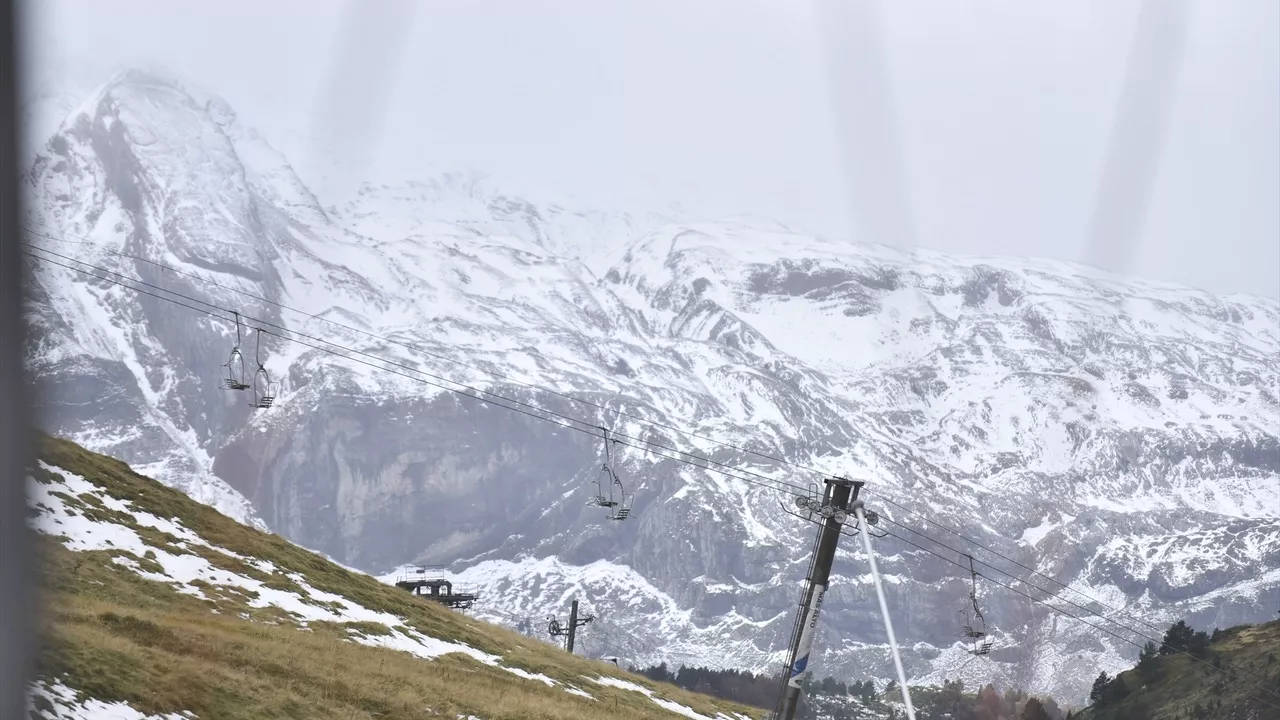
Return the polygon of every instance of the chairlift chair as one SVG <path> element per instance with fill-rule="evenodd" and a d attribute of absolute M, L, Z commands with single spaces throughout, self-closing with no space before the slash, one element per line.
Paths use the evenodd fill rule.
<path fill-rule="evenodd" d="M 973 559 L 968 555 L 971 577 L 971 584 L 969 592 L 969 603 L 960 612 L 963 617 L 961 633 L 973 646 L 965 649 L 971 654 L 978 656 L 989 654 L 995 642 L 988 637 L 987 624 L 977 602 L 976 581 L 978 575 L 973 567 Z"/>
<path fill-rule="evenodd" d="M 601 426 L 605 447 L 605 461 L 595 479 L 596 493 L 590 502 L 594 505 L 605 508 L 608 512 L 607 519 L 619 521 L 627 519 L 630 515 L 633 496 L 626 493 L 622 484 L 611 464 L 611 446 L 608 429 Z M 603 485 L 607 475 L 609 485 L 609 494 L 605 496 Z"/>
<path fill-rule="evenodd" d="M 607 519 L 614 520 L 624 520 L 628 518 L 631 511 L 632 495 L 625 492 L 623 485 L 612 468 L 607 465 L 603 465 L 600 473 L 594 482 L 597 488 L 596 493 L 591 502 L 597 506 L 605 508 L 608 512 Z M 602 482 L 607 477 L 609 484 L 609 495 L 604 494 Z"/>
<path fill-rule="evenodd" d="M 980 612 L 976 610 L 976 605 L 968 605 L 959 612 L 962 616 L 962 627 L 959 635 L 965 639 L 967 645 L 965 649 L 969 654 L 976 656 L 987 655 L 993 647 L 994 642 L 988 635 L 985 620 Z"/>
<path fill-rule="evenodd" d="M 239 390 L 245 390 L 250 388 L 251 384 L 246 381 L 245 375 L 244 360 L 239 348 L 242 341 L 239 314 L 235 312 L 237 340 L 231 351 L 227 362 L 221 366 L 225 370 L 220 387 L 224 389 Z"/>
<path fill-rule="evenodd" d="M 621 498 L 620 502 L 614 504 L 612 511 L 607 519 L 619 521 L 627 519 L 631 511 L 631 507 L 633 496 L 626 494 L 620 482 L 614 477 L 615 483 L 619 489 L 619 494 Z"/>
<path fill-rule="evenodd" d="M 602 478 L 608 478 L 611 482 L 612 476 L 612 472 L 607 464 L 604 464 L 593 482 L 596 487 L 596 492 L 591 501 L 591 503 L 601 507 L 611 508 L 617 505 L 610 497 L 605 495 L 603 491 Z"/>
<path fill-rule="evenodd" d="M 959 612 L 963 615 L 961 635 L 971 640 L 979 640 L 987 636 L 985 620 L 981 614 L 976 612 L 971 613 L 969 605 Z"/>
<path fill-rule="evenodd" d="M 255 373 L 253 386 L 254 390 L 254 399 L 250 406 L 262 409 L 271 408 L 279 391 L 279 381 L 272 381 L 260 358 L 260 351 L 262 330 L 258 329 L 257 344 L 255 350 L 255 358 L 258 364 L 258 368 Z"/>
<path fill-rule="evenodd" d="M 252 386 L 244 381 L 245 375 L 243 358 L 237 346 L 231 352 L 227 362 L 221 366 L 225 370 L 220 387 L 224 389 L 239 390 L 248 389 Z"/>
<path fill-rule="evenodd" d="M 267 409 L 272 407 L 275 398 L 278 392 L 279 382 L 270 380 L 265 368 L 259 367 L 255 374 L 254 386 L 255 390 L 255 397 L 252 406 L 261 409 Z"/>

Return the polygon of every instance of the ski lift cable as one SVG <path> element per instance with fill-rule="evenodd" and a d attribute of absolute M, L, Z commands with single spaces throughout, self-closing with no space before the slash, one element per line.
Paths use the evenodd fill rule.
<path fill-rule="evenodd" d="M 158 268 L 202 282 L 226 291 L 236 293 L 310 319 L 328 323 L 334 326 L 387 344 L 399 346 L 425 356 L 477 371 L 503 381 L 606 412 L 614 412 L 617 418 L 627 418 L 648 426 L 672 431 L 722 447 L 809 472 L 822 473 L 811 468 L 765 453 L 692 432 L 674 425 L 642 417 L 577 396 L 533 383 L 519 380 L 501 372 L 428 350 L 419 345 L 379 335 L 318 314 L 310 313 L 246 290 L 225 285 L 214 280 L 149 259 L 115 250 L 98 243 L 84 239 L 78 241 L 55 237 L 27 227 L 27 233 L 52 241 L 97 247 L 117 256 L 152 265 Z M 36 221 L 28 221 L 67 236 L 83 238 Z M 33 243 L 26 244 L 52 254 L 56 253 Z"/>
<path fill-rule="evenodd" d="M 1143 645 L 1100 626 L 1089 622 L 1083 618 L 1061 609 L 1016 588 L 1012 585 L 987 576 L 983 576 L 990 582 L 1045 607 L 1058 614 L 1082 623 L 1107 634 L 1121 641 L 1139 648 Z M 1236 674 L 1224 667 L 1219 667 L 1197 657 L 1186 650 L 1156 642 L 1157 646 L 1168 647 L 1173 653 L 1184 655 L 1193 662 L 1218 671 L 1234 681 L 1239 681 L 1243 679 L 1240 675 L 1247 675 L 1257 680 L 1266 682 L 1267 678 L 1250 672 L 1240 671 Z M 886 531 L 888 535 L 904 543 L 963 569 L 965 565 L 952 558 L 922 546 L 899 535 Z M 1254 697 L 1254 699 L 1280 709 L 1279 705 Z M 1025 586 L 1036 588 L 1034 586 L 1022 581 Z M 1054 599 L 1063 599 L 1055 596 Z"/>
<path fill-rule="evenodd" d="M 510 409 L 537 419 L 540 419 L 587 434 L 594 434 L 593 430 L 576 426 L 588 424 L 580 420 L 549 411 L 543 411 L 566 420 L 577 423 L 577 425 L 570 425 L 552 420 L 542 415 L 538 415 L 515 407 L 484 398 L 478 397 L 462 391 L 392 370 L 382 366 L 362 361 L 357 358 L 335 352 L 330 349 L 313 345 L 274 332 L 262 330 L 263 331 L 289 341 L 296 342 L 308 347 L 335 355 L 412 379 L 418 380 L 427 384 L 478 400 Z M 771 478 L 747 471 L 738 470 L 722 463 L 715 463 L 718 467 L 702 466 L 682 458 L 654 453 L 659 456 L 668 459 L 717 472 L 731 478 L 741 480 L 748 483 L 779 489 L 783 485 L 793 488 L 798 487 L 793 484 Z M 1015 575 L 983 561 L 979 560 L 977 562 L 996 571 L 1013 578 L 1028 586 L 1068 603 L 1084 611 L 1097 616 L 1145 639 L 1158 642 L 1154 639 L 1120 622 L 1102 615 L 1069 600 L 1060 597 L 1047 589 L 1031 584 L 1025 578 L 1020 578 Z M 61 255 L 43 248 L 37 248 L 42 252 L 49 253 L 76 263 L 86 265 L 97 270 L 166 292 L 216 309 L 222 312 L 235 313 L 219 306 L 170 290 L 152 285 L 143 281 L 108 270 L 77 259 Z M 300 333 L 282 328 L 287 331 L 300 336 L 315 340 L 352 353 L 362 355 L 430 377 L 437 377 L 402 364 L 386 360 L 370 354 L 348 348 L 344 346 Z M 963 555 L 954 548 L 911 528 L 886 517 L 888 521 L 941 546 Z M 493 397 L 537 410 L 542 411 L 542 409 L 527 403 L 511 400 L 495 393 L 484 391 L 479 391 Z M 67 268 L 91 275 L 93 274 L 82 269 L 64 265 L 33 254 L 28 252 L 27 254 Z M 664 446 L 657 445 L 658 448 L 702 460 L 706 460 L 691 453 L 687 453 Z M 114 283 L 163 300 L 172 300 L 159 295 L 119 283 Z M 764 484 L 725 470 L 731 470 L 749 474 L 766 481 Z M 647 449 L 618 439 L 620 437 L 615 433 L 615 441 L 628 446 L 643 450 Z M 178 303 L 196 311 L 216 316 L 208 311 L 185 303 Z M 477 389 L 443 378 L 436 378 L 459 385 L 475 392 Z M 112 282 L 109 278 L 93 275 L 95 277 Z M 651 446 L 656 446 L 653 442 L 642 441 Z"/>
<path fill-rule="evenodd" d="M 30 233 L 52 241 L 94 246 L 116 255 L 141 262 L 264 302 L 311 319 L 316 319 L 370 338 L 409 349 L 426 356 L 463 366 L 511 383 L 605 411 L 610 409 L 598 403 L 534 384 L 520 381 L 502 373 L 423 349 L 419 346 L 385 337 L 321 316 L 290 307 L 277 301 L 145 258 L 114 250 L 103 245 L 35 221 L 29 221 L 61 234 L 81 238 L 80 242 L 55 237 L 26 228 Z M 1008 556 L 983 543 L 911 509 L 873 489 L 867 489 L 866 493 L 873 494 L 883 502 L 913 516 L 1026 571 L 1043 578 L 1066 590 L 1159 632 L 1164 630 L 1140 617 L 1081 591 Z M 682 429 L 672 425 L 642 418 L 625 412 L 619 407 L 616 411 L 618 418 L 625 417 L 656 428 L 665 429 L 774 462 L 817 474 L 824 474 L 814 468 L 766 453 L 746 448 Z M 1090 612 L 1111 622 L 1121 623 L 1094 611 Z M 26 243 L 45 252 L 56 253 L 31 243 Z"/>
<path fill-rule="evenodd" d="M 1070 599 L 1041 586 L 1032 583 L 1016 574 L 986 562 L 912 528 L 884 515 L 880 516 L 889 523 L 918 536 L 952 552 L 965 557 L 974 563 L 1021 583 L 1026 586 L 1050 596 L 1077 609 L 1117 626 L 1143 639 L 1162 645 L 1161 640 L 1133 627 L 1099 613 Z M 965 564 L 954 562 L 957 566 L 969 572 L 970 568 Z M 981 577 L 991 580 L 991 576 L 983 573 L 976 573 Z M 1148 623 L 1143 623 L 1151 627 L 1155 627 Z M 900 534 L 894 536 L 901 538 Z"/>
<path fill-rule="evenodd" d="M 969 544 L 981 549 L 1034 575 L 1042 578 L 1089 601 L 1144 625 L 1157 632 L 1163 632 L 1163 629 L 1138 616 L 1123 609 L 1107 603 L 1070 585 L 1010 557 L 977 540 L 971 538 L 945 524 L 938 522 L 895 501 L 881 493 L 865 491 L 869 494 L 875 495 L 879 500 L 946 532 Z M 925 534 L 882 515 L 888 521 L 919 536 L 942 545 L 946 545 Z M 1082 608 L 1091 614 L 1119 625 L 1123 624 L 1096 611 Z M 977 563 L 1001 572 L 1006 572 L 985 561 L 975 558 Z"/>
<path fill-rule="evenodd" d="M 484 391 L 392 361 L 272 324 L 292 334 L 329 345 L 356 355 L 361 355 L 420 374 L 457 385 L 473 392 L 477 392 L 502 401 L 552 415 L 575 424 L 566 424 L 538 414 L 434 382 L 336 352 L 330 348 L 326 348 L 260 328 L 264 332 L 307 347 L 334 355 L 478 400 L 587 434 L 594 435 L 597 428 L 584 421 L 540 408 L 531 404 L 510 399 L 490 391 Z M 775 489 L 789 488 L 784 493 L 797 489 L 797 485 L 749 471 L 739 469 L 649 441 L 639 441 L 650 447 L 645 447 L 618 439 L 624 437 L 614 433 L 614 442 L 653 453 L 660 457 L 719 473 L 727 477 L 760 486 Z M 235 313 L 217 305 L 128 276 L 36 246 L 40 252 L 51 254 L 94 269 L 204 305 L 225 313 Z M 981 560 L 976 560 L 981 564 L 1016 580 L 1027 586 L 1063 601 L 1152 642 L 1158 641 L 1112 618 L 1107 617 L 1071 601 L 1061 597 L 1049 590 L 1032 584 L 1027 580 Z M 24 251 L 27 255 L 76 271 L 164 300 L 174 301 L 169 298 L 96 275 L 80 268 L 70 266 Z M 949 545 L 886 517 L 888 521 L 938 545 L 958 554 L 964 554 Z M 657 452 L 654 448 L 705 461 L 710 464 L 704 466 L 681 457 L 674 457 Z M 190 309 L 228 321 L 227 318 L 189 304 L 178 302 Z M 759 478 L 754 480 L 737 473 L 743 473 Z"/>
<path fill-rule="evenodd" d="M 568 429 L 596 437 L 595 428 L 584 421 L 540 408 L 493 393 L 474 389 L 454 381 L 444 380 L 489 396 L 483 397 L 409 373 L 413 372 L 435 377 L 421 371 L 325 340 L 316 340 L 332 347 L 326 347 L 263 328 L 256 328 L 261 332 L 296 344 L 403 377 L 465 397 L 509 410 Z M 689 453 L 645 440 L 614 434 L 614 441 L 621 445 L 650 453 L 658 457 L 720 474 L 731 479 L 768 489 L 788 491 L 783 487 L 796 488 L 793 484 L 748 471 L 742 470 Z M 176 304 L 229 323 L 228 317 L 190 303 L 177 300 L 69 265 L 24 251 L 30 257 L 102 280 L 132 291 Z M 361 359 L 358 354 L 410 371 L 405 372 Z M 218 306 L 175 292 L 180 297 L 227 312 Z M 524 406 L 548 414 L 541 415 L 518 406 Z M 334 348 L 353 353 L 348 355 L 337 352 Z M 128 277 L 126 279 L 145 285 L 149 285 Z M 710 463 L 706 465 L 699 464 L 695 459 Z M 297 334 L 310 340 L 309 336 Z"/>
<path fill-rule="evenodd" d="M 392 345 L 396 345 L 429 357 L 471 369 L 512 384 L 539 391 L 573 402 L 605 411 L 610 409 L 599 403 L 538 385 L 517 380 L 506 374 L 424 349 L 420 346 L 386 337 L 316 314 L 308 313 L 275 300 L 152 260 L 120 251 L 38 221 L 27 221 L 61 234 L 61 238 L 26 227 L 28 233 L 51 241 L 96 247 L 114 255 L 140 262 L 272 305 L 281 309 Z M 1158 632 L 1163 629 L 1122 608 L 1114 606 L 1019 561 L 943 523 L 938 522 L 872 489 L 866 489 L 863 494 L 872 494 L 881 501 L 898 509 L 907 515 L 912 516 L 1025 571 L 1040 577 L 1078 596 Z M 615 409 L 618 417 L 631 419 L 650 427 L 664 429 L 806 472 L 825 474 L 817 469 L 773 455 L 719 440 L 665 423 L 643 418 L 624 411 L 620 407 Z M 22 241 L 28 246 L 78 263 L 89 264 L 84 261 L 62 255 L 32 242 Z M 1087 610 L 1092 614 L 1121 626 L 1119 621 L 1092 610 Z M 928 536 L 908 528 L 912 532 L 931 540 Z M 799 486 L 775 480 L 799 490 Z M 763 478 L 768 477 L 752 472 L 751 474 Z M 70 241 L 67 236 L 80 239 Z M 681 452 L 692 457 L 701 456 Z M 980 560 L 983 565 L 995 567 Z"/>
<path fill-rule="evenodd" d="M 888 522 L 934 543 L 959 556 L 963 556 L 1033 590 L 1041 592 L 1051 598 L 1110 623 L 1135 635 L 1144 641 L 1150 641 L 1158 647 L 1168 647 L 1172 650 L 1197 660 L 1194 656 L 1183 650 L 1166 645 L 1161 638 L 1152 636 L 1118 621 L 1100 614 L 1057 593 L 1032 583 L 1026 579 L 985 562 L 942 542 L 882 515 Z M 930 550 L 889 531 L 884 532 L 912 546 L 943 559 L 967 571 L 971 569 L 967 565 Z M 1069 617 L 1079 620 L 1077 616 L 1071 615 L 1052 607 L 1030 595 L 1018 592 L 1033 602 L 1039 603 Z M 1007 589 L 1013 589 L 1008 585 L 998 581 L 990 575 L 977 572 L 978 576 Z M 1140 648 L 1142 644 L 1129 639 L 1123 639 L 1128 643 Z M 1250 672 L 1244 673 L 1260 680 L 1265 679 Z M 1109 631 L 1103 630 L 1116 637 L 1120 637 Z"/>
<path fill-rule="evenodd" d="M 301 342 L 280 332 L 334 347 L 349 353 L 365 357 L 425 376 L 434 380 L 458 386 L 464 390 L 435 385 L 485 402 L 491 398 L 549 415 L 571 423 L 582 433 L 594 436 L 599 427 L 592 422 L 540 407 L 531 403 L 510 398 L 495 392 L 486 390 L 422 370 L 398 361 L 388 359 L 298 331 L 263 319 L 241 314 L 245 319 L 259 324 L 256 330 L 287 340 Z M 739 468 L 690 452 L 680 450 L 654 441 L 623 434 L 613 431 L 611 435 L 615 443 L 649 452 L 651 448 L 683 455 L 707 463 L 706 470 L 713 466 L 738 473 L 737 479 L 743 479 L 741 475 L 751 476 L 765 482 L 788 487 L 795 491 L 803 492 L 804 488 L 798 484 L 752 471 Z M 171 294 L 188 301 L 198 303 L 228 315 L 236 311 L 172 290 L 71 257 L 36 246 L 39 251 L 62 258 L 152 289 Z M 27 255 L 35 256 L 24 250 Z M 83 272 L 78 268 L 69 268 Z M 274 328 L 277 332 L 265 328 Z M 94 276 L 104 280 L 110 279 Z M 224 316 L 222 320 L 229 322 Z"/>
<path fill-rule="evenodd" d="M 344 355 L 334 350 L 258 327 L 260 331 L 300 345 L 407 378 L 463 396 L 510 410 L 569 429 L 589 435 L 596 436 L 596 426 L 586 427 L 587 422 L 549 411 L 543 411 L 578 424 L 566 424 L 555 419 L 513 406 L 478 396 L 391 368 L 375 364 L 350 355 Z M 740 471 L 764 480 L 750 478 L 735 474 L 734 469 L 723 463 L 714 463 L 714 465 L 700 465 L 685 458 L 664 454 L 652 449 L 616 438 L 628 437 L 614 433 L 615 441 L 622 445 L 649 452 L 662 458 L 721 474 L 727 477 L 763 487 L 788 492 L 783 486 L 795 489 L 796 485 L 747 471 Z M 133 291 L 176 304 L 229 323 L 229 318 L 206 309 L 184 302 L 98 275 L 78 267 L 67 265 L 27 251 L 22 252 L 35 259 L 88 275 Z M 1113 619 L 1107 618 L 1046 589 L 1032 584 L 1027 580 L 980 560 L 974 561 L 1010 577 L 1028 587 L 1042 592 L 1056 600 L 1060 600 L 1111 623 L 1145 639 L 1155 642 L 1159 645 L 1164 644 Z M 137 279 L 122 275 L 74 258 L 66 257 L 39 247 L 40 252 L 46 252 L 115 276 L 175 295 L 190 301 L 211 307 L 221 312 L 230 314 L 232 312 L 213 304 L 170 290 L 158 287 Z M 1094 625 L 1044 602 L 1015 589 L 1011 586 L 987 577 L 994 583 L 1042 604 L 1058 613 L 1077 620 L 1138 647 L 1142 645 L 1104 628 Z M 318 341 L 339 349 L 358 355 L 362 355 L 430 377 L 434 376 L 404 365 L 390 361 L 325 340 L 313 338 Z M 964 569 L 967 567 L 934 551 L 907 540 L 901 536 L 885 532 L 900 541 L 936 556 Z M 941 546 L 959 555 L 966 554 L 950 546 L 893 520 L 885 518 L 890 522 Z M 657 445 L 658 450 L 665 450 L 699 460 L 707 460 L 695 455 L 663 446 Z M 542 411 L 542 409 L 519 401 L 511 400 L 495 393 L 485 393 L 502 400 Z M 1174 649 L 1198 662 L 1214 667 L 1196 658 L 1185 651 Z M 314 339 L 309 336 L 292 331 L 284 330 L 308 339 Z M 475 389 L 457 382 L 445 380 L 474 391 Z M 657 444 L 645 441 L 639 441 L 652 446 Z"/>
<path fill-rule="evenodd" d="M 501 407 L 538 419 L 589 435 L 594 435 L 594 431 L 573 425 L 567 425 L 542 415 L 538 415 L 516 407 L 505 405 L 433 382 L 350 356 L 343 355 L 329 348 L 322 347 L 277 333 L 263 330 L 269 334 L 284 340 L 378 369 L 477 400 Z M 227 322 L 228 318 L 206 309 L 154 293 L 144 289 L 125 284 L 107 277 L 96 275 L 83 269 L 61 263 L 23 250 L 23 253 L 35 259 L 88 275 L 124 288 L 162 300 L 173 303 L 218 319 Z M 1098 626 L 1019 590 L 1010 585 L 987 577 L 991 582 L 1040 604 L 1059 614 L 1078 621 L 1132 645 L 1142 648 L 1142 645 L 1119 635 L 1103 627 Z M 723 469 L 698 465 L 686 459 L 674 457 L 650 450 L 654 454 L 667 459 L 719 473 L 731 478 L 775 489 L 781 489 L 776 485 L 770 485 L 736 475 Z M 928 553 L 965 570 L 966 566 L 953 559 L 892 533 L 886 531 L 886 534 L 906 544 Z M 1171 648 L 1174 652 L 1185 655 L 1195 662 L 1217 670 L 1234 680 L 1239 678 L 1224 668 L 1219 668 L 1198 658 L 1186 651 L 1176 648 Z M 1027 586 L 1045 593 L 1056 599 L 1070 602 L 1040 587 L 1030 584 L 1027 580 L 1010 575 L 1011 577 Z M 179 296 L 210 307 L 218 306 L 171 291 L 163 290 Z M 146 285 L 140 281 L 91 265 L 96 269 Z M 939 541 L 923 536 L 959 555 L 964 554 Z M 1111 622 L 1136 634 L 1140 633 L 1113 620 Z M 645 449 L 618 439 L 619 444 Z M 351 350 L 333 343 L 327 343 L 336 347 Z M 70 259 L 74 262 L 90 265 L 82 261 Z M 1248 673 L 1255 678 L 1262 679 L 1258 676 Z M 224 313 L 228 311 L 217 308 Z M 1272 705 L 1279 709 L 1280 705 Z M 1087 612 L 1088 608 L 1082 608 Z"/>

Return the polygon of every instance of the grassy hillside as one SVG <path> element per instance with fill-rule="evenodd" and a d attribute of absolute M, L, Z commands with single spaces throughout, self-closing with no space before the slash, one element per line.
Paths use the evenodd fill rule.
<path fill-rule="evenodd" d="M 1193 720 L 1208 718 L 1216 720 L 1256 720 L 1280 717 L 1280 620 L 1261 625 L 1237 627 L 1218 632 L 1199 662 L 1179 653 L 1156 657 L 1145 671 L 1139 667 L 1118 675 L 1101 698 L 1077 717 L 1083 720 Z"/>
<path fill-rule="evenodd" d="M 579 719 L 596 718 L 758 718 L 765 713 L 651 681 L 465 616 L 336 565 L 281 538 L 243 526 L 116 461 L 63 440 L 42 437 L 29 475 L 29 523 L 41 531 L 44 644 L 31 700 L 36 718 L 67 717 L 69 707 L 111 707 L 122 717 L 141 717 L 119 703 L 164 718 L 245 719 L 292 718 L 350 720 L 379 718 Z"/>

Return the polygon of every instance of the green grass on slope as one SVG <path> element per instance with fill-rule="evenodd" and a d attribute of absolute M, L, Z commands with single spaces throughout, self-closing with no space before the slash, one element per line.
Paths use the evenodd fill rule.
<path fill-rule="evenodd" d="M 106 702 L 124 701 L 147 713 L 191 711 L 203 719 L 331 718 L 338 720 L 475 716 L 485 720 L 678 718 L 638 692 L 599 685 L 586 678 L 611 676 L 651 688 L 658 697 L 681 703 L 706 716 L 736 713 L 758 718 L 763 712 L 656 683 L 463 615 L 338 566 L 279 537 L 244 526 L 170 488 L 133 472 L 127 465 L 64 440 L 41 437 L 37 455 L 45 463 L 79 475 L 136 509 L 178 522 L 215 547 L 271 562 L 280 572 L 268 574 L 226 553 L 182 544 L 179 539 L 135 523 L 133 516 L 110 510 L 90 495 L 58 498 L 89 518 L 129 525 L 151 546 L 173 553 L 199 553 L 216 566 L 309 597 L 286 573 L 299 573 L 314 588 L 340 595 L 369 609 L 395 614 L 408 626 L 432 637 L 459 642 L 501 657 L 504 665 L 542 674 L 591 694 L 594 701 L 455 653 L 427 661 L 397 650 L 360 645 L 349 640 L 351 632 L 383 636 L 397 631 L 376 623 L 309 623 L 302 628 L 285 609 L 250 607 L 252 590 L 198 583 L 207 599 L 178 592 L 172 584 L 146 579 L 115 561 L 123 555 L 144 570 L 158 570 L 156 561 L 120 550 L 72 552 L 54 537 L 40 537 L 44 642 L 38 672 Z M 34 467 L 30 473 L 46 484 L 55 479 L 49 472 Z"/>
<path fill-rule="evenodd" d="M 1226 631 L 1211 644 L 1209 654 L 1200 663 L 1181 653 L 1161 656 L 1154 671 L 1147 678 L 1135 668 L 1119 675 L 1124 687 L 1124 700 L 1096 703 L 1078 716 L 1083 720 L 1197 720 L 1203 718 L 1218 720 L 1260 720 L 1264 718 L 1280 718 L 1280 620 L 1260 625 L 1235 627 Z"/>

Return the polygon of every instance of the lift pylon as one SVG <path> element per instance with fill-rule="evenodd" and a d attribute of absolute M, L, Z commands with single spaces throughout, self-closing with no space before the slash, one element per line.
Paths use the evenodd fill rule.
<path fill-rule="evenodd" d="M 809 500 L 799 506 L 824 519 L 816 541 L 790 643 L 789 661 L 784 675 L 774 716 L 775 720 L 793 720 L 808 671 L 822 603 L 826 592 L 842 526 L 847 519 L 850 503 L 856 499 L 865 482 L 833 477 L 825 480 L 825 491 L 820 502 Z"/>
<path fill-rule="evenodd" d="M 568 625 L 562 625 L 556 617 L 549 618 L 548 629 L 548 634 L 554 637 L 566 636 L 566 649 L 571 655 L 574 651 L 577 628 L 585 625 L 596 619 L 594 615 L 578 616 L 578 603 L 576 599 L 572 601 Z"/>

